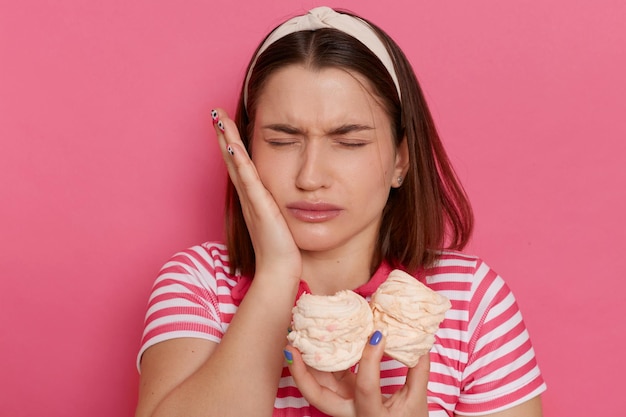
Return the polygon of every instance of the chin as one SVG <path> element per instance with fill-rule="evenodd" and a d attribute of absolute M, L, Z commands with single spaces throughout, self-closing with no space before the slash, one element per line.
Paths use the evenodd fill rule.
<path fill-rule="evenodd" d="M 319 252 L 328 251 L 333 249 L 340 245 L 338 241 L 327 236 L 311 236 L 307 236 L 295 237 L 295 242 L 299 249 L 303 251 L 314 252 Z"/>
<path fill-rule="evenodd" d="M 330 250 L 335 246 L 327 244 L 323 244 L 312 242 L 307 242 L 302 243 L 296 242 L 296 243 L 298 247 L 301 251 L 310 252 L 321 252 Z"/>

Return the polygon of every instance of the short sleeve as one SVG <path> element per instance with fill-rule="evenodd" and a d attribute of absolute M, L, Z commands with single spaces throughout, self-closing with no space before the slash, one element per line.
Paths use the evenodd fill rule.
<path fill-rule="evenodd" d="M 137 365 L 139 372 L 142 354 L 151 346 L 166 340 L 185 337 L 200 338 L 216 342 L 220 341 L 224 332 L 224 327 L 219 309 L 218 294 L 218 284 L 215 271 L 219 269 L 219 248 L 208 248 L 204 246 L 195 246 L 173 256 L 161 269 L 154 283 L 148 303 L 141 345 L 137 358 Z"/>
<path fill-rule="evenodd" d="M 517 303 L 513 294 L 502 278 L 480 260 L 476 269 L 472 299 L 470 298 L 468 332 L 469 339 L 467 363 L 462 373 L 461 390 L 455 413 L 466 415 L 478 415 L 495 412 L 509 408 L 526 401 L 538 395 L 546 389 L 545 384 L 540 372 L 530 338 Z"/>

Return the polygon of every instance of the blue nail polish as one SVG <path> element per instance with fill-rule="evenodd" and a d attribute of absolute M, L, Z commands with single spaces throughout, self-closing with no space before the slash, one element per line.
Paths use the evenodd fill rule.
<path fill-rule="evenodd" d="M 369 342 L 370 345 L 378 345 L 382 339 L 382 334 L 380 331 L 376 330 L 372 335 Z"/>
<path fill-rule="evenodd" d="M 285 359 L 288 364 L 292 364 L 293 362 L 293 356 L 291 352 L 287 350 L 285 350 L 283 351 Z"/>

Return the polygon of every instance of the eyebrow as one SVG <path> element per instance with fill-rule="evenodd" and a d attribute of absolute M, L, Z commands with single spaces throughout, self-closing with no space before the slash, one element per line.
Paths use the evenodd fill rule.
<path fill-rule="evenodd" d="M 374 128 L 370 126 L 359 124 L 345 124 L 329 130 L 326 134 L 331 135 L 344 135 L 355 132 L 366 131 L 373 130 Z M 270 124 L 262 126 L 263 129 L 267 129 L 282 133 L 294 135 L 303 135 L 306 133 L 304 131 L 298 128 L 288 124 L 282 124 L 278 123 L 276 124 Z"/>

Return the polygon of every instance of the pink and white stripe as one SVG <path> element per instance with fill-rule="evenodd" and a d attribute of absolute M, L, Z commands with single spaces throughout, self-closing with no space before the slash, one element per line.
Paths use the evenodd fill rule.
<path fill-rule="evenodd" d="M 485 414 L 508 408 L 540 394 L 546 388 L 538 367 L 528 333 L 513 294 L 503 280 L 480 259 L 457 252 L 443 252 L 437 264 L 419 274 L 432 289 L 449 298 L 452 304 L 436 335 L 436 342 L 431 352 L 431 370 L 428 388 L 430 417 Z M 142 353 L 151 346 L 165 340 L 182 337 L 196 337 L 219 343 L 237 309 L 242 285 L 242 278 L 230 272 L 226 246 L 214 243 L 206 243 L 176 254 L 162 269 L 155 283 L 149 301 L 142 344 L 137 361 L 138 369 Z M 324 415 L 308 405 L 302 397 L 285 367 L 278 387 L 274 416 L 280 417 Z M 381 363 L 381 388 L 384 394 L 391 394 L 404 384 L 407 369 L 401 363 L 385 357 Z"/>

